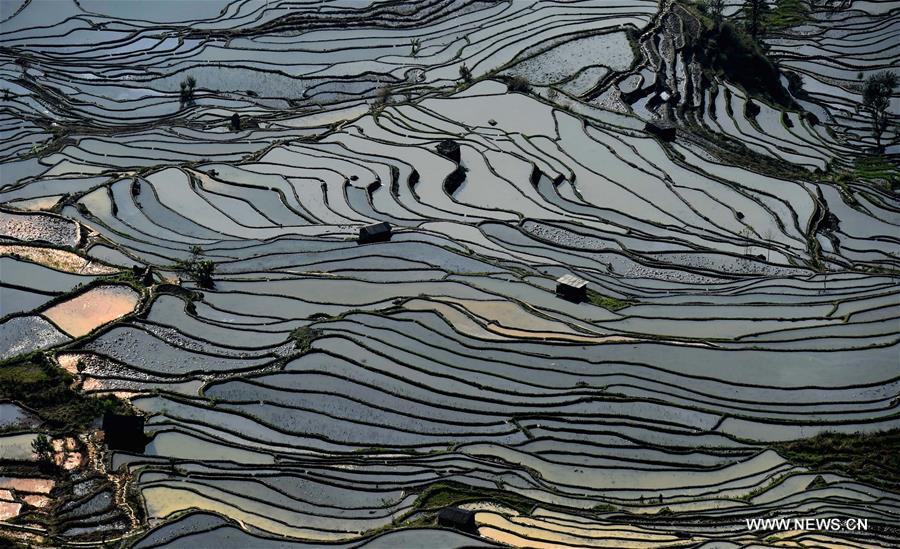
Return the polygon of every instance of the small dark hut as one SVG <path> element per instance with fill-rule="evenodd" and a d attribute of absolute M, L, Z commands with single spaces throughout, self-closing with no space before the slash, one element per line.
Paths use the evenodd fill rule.
<path fill-rule="evenodd" d="M 392 234 L 392 229 L 389 223 L 384 222 L 364 226 L 359 229 L 358 244 L 389 240 Z"/>
<path fill-rule="evenodd" d="M 455 162 L 459 163 L 461 158 L 459 145 L 455 142 L 451 140 L 444 140 L 437 144 L 436 150 L 439 154 Z"/>
<path fill-rule="evenodd" d="M 133 416 L 109 413 L 104 415 L 102 427 L 106 444 L 109 449 L 139 453 L 143 452 L 148 440 L 144 432 L 144 418 L 140 416 Z"/>
<path fill-rule="evenodd" d="M 230 126 L 231 130 L 236 131 L 241 130 L 241 119 L 239 113 L 234 113 L 231 117 Z"/>
<path fill-rule="evenodd" d="M 645 131 L 654 135 L 660 139 L 667 142 L 671 142 L 675 140 L 677 131 L 675 127 L 667 127 L 654 123 L 647 122 L 645 126 Z"/>
<path fill-rule="evenodd" d="M 577 303 L 583 301 L 587 298 L 587 281 L 569 274 L 561 277 L 557 279 L 556 295 Z"/>
<path fill-rule="evenodd" d="M 437 517 L 437 521 L 440 526 L 451 528 L 468 533 L 477 534 L 477 526 L 475 520 L 475 516 L 474 512 L 454 507 L 447 507 L 440 510 Z"/>

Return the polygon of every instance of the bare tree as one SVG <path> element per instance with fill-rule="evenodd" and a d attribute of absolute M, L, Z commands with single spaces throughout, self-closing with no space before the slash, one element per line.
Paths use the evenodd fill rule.
<path fill-rule="evenodd" d="M 882 134 L 887 130 L 890 119 L 888 110 L 893 92 L 898 85 L 898 79 L 897 74 L 889 71 L 882 71 L 867 77 L 862 87 L 862 108 L 869 112 L 872 123 L 873 132 L 876 142 L 876 146 L 880 151 Z"/>

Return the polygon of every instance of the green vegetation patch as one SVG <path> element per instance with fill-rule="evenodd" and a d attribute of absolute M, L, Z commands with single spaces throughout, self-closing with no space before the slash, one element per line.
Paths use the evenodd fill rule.
<path fill-rule="evenodd" d="M 793 101 L 781 83 L 778 69 L 765 54 L 756 41 L 749 34 L 730 23 L 726 22 L 704 33 L 701 56 L 706 58 L 705 64 L 721 75 L 727 80 L 738 84 L 751 94 L 763 97 L 781 106 L 789 107 L 793 106 Z"/>
<path fill-rule="evenodd" d="M 442 482 L 428 486 L 420 495 L 415 504 L 416 509 L 438 510 L 445 507 L 480 501 L 489 501 L 512 508 L 522 514 L 529 514 L 538 502 L 512 492 L 470 486 L 454 482 Z"/>
<path fill-rule="evenodd" d="M 634 301 L 625 300 L 601 294 L 593 290 L 588 289 L 587 294 L 588 300 L 593 304 L 611 311 L 616 311 L 625 308 L 634 304 Z"/>
<path fill-rule="evenodd" d="M 95 397 L 83 395 L 73 387 L 74 379 L 70 374 L 54 365 L 43 354 L 36 354 L 31 357 L 14 362 L 0 363 L 0 399 L 7 399 L 21 402 L 36 411 L 45 422 L 48 429 L 69 432 L 82 430 L 97 417 L 107 412 L 126 414 L 131 412 L 123 402 L 112 396 Z"/>
<path fill-rule="evenodd" d="M 302 353 L 308 352 L 311 347 L 312 342 L 321 335 L 321 331 L 311 328 L 308 326 L 303 326 L 292 331 L 290 335 L 295 344 L 295 348 Z"/>
<path fill-rule="evenodd" d="M 884 155 L 878 154 L 861 155 L 854 159 L 852 164 L 842 165 L 830 164 L 827 172 L 821 175 L 820 181 L 836 184 L 843 190 L 846 200 L 853 205 L 857 204 L 853 190 L 849 187 L 849 183 L 862 183 L 879 187 L 888 192 L 895 192 L 900 190 L 900 167 L 889 161 Z"/>
<path fill-rule="evenodd" d="M 191 248 L 191 255 L 188 259 L 178 261 L 175 266 L 176 270 L 194 280 L 200 287 L 207 288 L 213 288 L 214 284 L 213 275 L 215 271 L 215 264 L 212 260 L 200 259 L 204 252 L 198 245 Z"/>
<path fill-rule="evenodd" d="M 799 25 L 805 22 L 809 16 L 809 6 L 805 0 L 777 0 L 774 7 L 768 14 L 766 18 L 766 26 L 771 29 L 783 29 Z"/>
<path fill-rule="evenodd" d="M 704 25 L 699 36 L 695 38 L 691 47 L 695 59 L 710 71 L 728 81 L 739 85 L 750 94 L 758 96 L 784 107 L 793 107 L 794 103 L 790 94 L 781 83 L 780 72 L 775 64 L 769 59 L 760 42 L 749 33 L 747 29 L 730 21 L 719 21 L 707 15 L 695 4 L 687 2 L 679 2 L 679 6 L 690 12 Z"/>
<path fill-rule="evenodd" d="M 29 385 L 35 384 L 47 381 L 50 379 L 45 369 L 31 362 L 0 366 L 0 390 L 20 384 Z M 9 391 L 3 390 L 4 395 Z"/>
<path fill-rule="evenodd" d="M 834 472 L 889 490 L 900 492 L 900 454 L 897 450 L 900 446 L 900 429 L 862 434 L 823 433 L 811 438 L 779 443 L 773 446 L 781 455 L 793 463 L 805 466 L 816 472 Z"/>
<path fill-rule="evenodd" d="M 893 189 L 900 188 L 900 168 L 896 164 L 891 162 L 883 155 L 871 155 L 857 158 L 854 163 L 852 173 L 852 177 L 886 185 Z"/>

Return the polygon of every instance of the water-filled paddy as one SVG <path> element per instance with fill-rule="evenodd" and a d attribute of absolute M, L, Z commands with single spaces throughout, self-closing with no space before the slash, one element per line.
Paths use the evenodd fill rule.
<path fill-rule="evenodd" d="M 121 396 L 146 418 L 144 452 L 110 451 L 108 468 L 95 474 L 129 490 L 85 489 L 95 473 L 52 493 L 29 473 L 0 477 L 0 516 L 57 511 L 62 520 L 29 521 L 57 545 L 120 537 L 133 547 L 304 547 L 329 542 L 337 547 L 600 546 L 639 547 L 772 543 L 766 534 L 746 531 L 742 519 L 782 510 L 800 514 L 841 513 L 883 519 L 896 516 L 896 487 L 858 478 L 849 470 L 818 472 L 776 453 L 773 443 L 825 432 L 870 433 L 898 427 L 898 199 L 889 180 L 868 180 L 854 162 L 871 154 L 874 141 L 855 86 L 869 74 L 892 67 L 898 25 L 881 3 L 855 2 L 832 14 L 815 2 L 803 24 L 763 35 L 770 58 L 804 87 L 788 102 L 752 94 L 727 71 L 711 68 L 696 41 L 710 26 L 681 3 L 519 0 L 515 2 L 151 2 L 60 2 L 3 3 L 0 16 L 5 152 L 0 153 L 0 358 L 58 363 L 83 393 Z M 27 403 L 3 396 L 4 462 L 33 468 L 32 430 L 42 428 Z M 896 545 L 892 529 L 864 539 L 833 532 L 785 536 L 784 543 Z M 477 513 L 469 534 L 438 527 L 433 511 L 460 502 Z M 587 280 L 589 291 L 581 301 L 559 298 L 555 281 L 566 274 Z M 390 239 L 358 242 L 360 227 L 383 220 L 393 226 Z M 677 127 L 673 142 L 645 128 L 646 122 Z M 76 486 L 84 492 L 58 507 L 48 499 Z M 215 265 L 208 281 L 195 272 L 204 260 Z M 896 149 L 896 133 L 884 134 L 888 152 Z M 725 17 L 736 23 L 738 5 L 728 5 Z"/>

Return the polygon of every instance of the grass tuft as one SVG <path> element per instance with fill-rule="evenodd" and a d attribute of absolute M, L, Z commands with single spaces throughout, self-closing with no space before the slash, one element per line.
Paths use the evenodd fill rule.
<path fill-rule="evenodd" d="M 593 304 L 611 311 L 617 311 L 632 305 L 634 304 L 634 302 L 613 297 L 603 295 L 593 290 L 588 289 L 587 294 L 588 300 Z"/>

